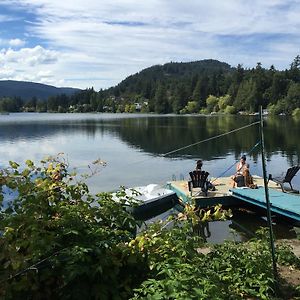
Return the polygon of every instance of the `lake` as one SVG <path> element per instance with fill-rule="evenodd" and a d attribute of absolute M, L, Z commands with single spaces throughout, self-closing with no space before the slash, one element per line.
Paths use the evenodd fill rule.
<path fill-rule="evenodd" d="M 259 140 L 259 126 L 255 125 L 215 139 L 186 148 L 189 145 L 243 127 L 259 120 L 256 116 L 207 116 L 191 115 L 187 116 L 167 115 L 119 114 L 64 114 L 32 113 L 12 113 L 8 115 L 0 115 L 0 167 L 8 166 L 9 159 L 22 164 L 28 159 L 38 162 L 45 157 L 63 152 L 71 167 L 77 169 L 81 173 L 89 172 L 88 165 L 99 158 L 107 163 L 95 176 L 87 181 L 92 193 L 116 190 L 120 185 L 131 187 L 153 183 L 162 184 L 174 178 L 187 178 L 188 172 L 194 169 L 196 160 L 201 158 L 204 163 L 203 169 L 208 171 L 214 177 L 219 176 L 239 159 L 240 155 L 251 151 L 247 158 L 252 174 L 262 175 L 260 147 L 252 148 Z M 300 156 L 300 144 L 299 140 L 300 122 L 288 117 L 281 117 L 273 118 L 267 117 L 264 130 L 268 173 L 279 175 L 286 172 L 288 167 L 299 164 Z M 293 183 L 296 188 L 300 189 L 300 175 L 294 178 Z M 230 176 L 234 171 L 234 167 L 223 175 Z M 167 155 L 165 154 L 181 148 L 184 148 Z"/>

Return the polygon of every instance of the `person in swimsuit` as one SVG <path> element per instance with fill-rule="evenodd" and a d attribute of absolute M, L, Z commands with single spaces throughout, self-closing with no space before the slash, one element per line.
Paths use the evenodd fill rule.
<path fill-rule="evenodd" d="M 244 175 L 243 175 L 245 170 L 249 169 L 249 164 L 246 164 L 246 156 L 244 155 L 242 155 L 240 159 L 240 161 L 236 166 L 236 173 L 231 177 L 232 181 L 232 187 L 236 187 L 236 186 L 240 187 L 245 186 Z"/>

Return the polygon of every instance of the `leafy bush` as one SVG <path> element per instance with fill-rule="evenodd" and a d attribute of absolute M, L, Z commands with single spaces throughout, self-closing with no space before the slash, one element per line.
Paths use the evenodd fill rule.
<path fill-rule="evenodd" d="M 279 244 L 276 249 L 278 263 L 282 264 L 283 265 L 295 266 L 296 268 L 300 269 L 300 258 L 295 255 L 292 251 L 292 250 L 291 246 L 284 244 Z"/>
<path fill-rule="evenodd" d="M 292 111 L 292 116 L 296 118 L 300 118 L 300 108 L 295 108 L 297 109 L 294 109 L 293 113 Z"/>
<path fill-rule="evenodd" d="M 215 96 L 211 95 L 208 95 L 210 96 L 206 99 L 206 103 L 208 112 L 211 112 L 219 110 L 218 104 L 219 98 Z"/>
<path fill-rule="evenodd" d="M 153 274 L 136 289 L 133 299 L 238 299 L 250 297 L 257 299 L 269 299 L 273 292 L 273 275 L 268 240 L 254 240 L 241 244 L 237 244 L 233 242 L 226 242 L 222 245 L 216 245 L 212 247 L 211 252 L 205 255 L 196 249 L 202 246 L 198 238 L 191 234 L 190 226 L 182 226 L 178 222 L 170 231 L 158 231 L 157 228 L 153 228 L 130 243 L 135 252 L 143 251 L 148 258 L 149 267 Z"/>
<path fill-rule="evenodd" d="M 226 114 L 235 114 L 236 112 L 236 108 L 233 106 L 228 105 L 228 107 L 227 105 L 224 111 Z"/>
<path fill-rule="evenodd" d="M 18 196 L 8 204 L 2 205 L 1 210 L 0 229 L 3 234 L 0 239 L 0 265 L 2 266 L 0 276 L 1 284 L 0 299 L 121 299 L 129 298 L 133 287 L 137 286 L 144 278 L 145 271 L 144 257 L 139 253 L 131 253 L 125 243 L 130 241 L 134 236 L 136 228 L 136 223 L 132 216 L 125 210 L 123 205 L 113 200 L 112 195 L 104 193 L 94 197 L 89 194 L 87 185 L 81 181 L 77 182 L 75 177 L 68 174 L 68 165 L 55 159 L 51 159 L 43 162 L 42 167 L 36 167 L 31 161 L 27 161 L 27 167 L 21 171 L 18 164 L 11 162 L 11 169 L 3 170 L 0 176 L 2 187 L 10 188 Z"/>
<path fill-rule="evenodd" d="M 282 113 L 287 113 L 286 104 L 284 100 L 282 99 L 280 100 L 278 100 L 276 104 L 270 104 L 268 107 L 268 111 L 270 115 L 278 115 Z"/>

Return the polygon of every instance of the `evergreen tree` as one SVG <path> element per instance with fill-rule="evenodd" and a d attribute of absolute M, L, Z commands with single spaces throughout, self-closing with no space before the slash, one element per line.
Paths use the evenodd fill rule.
<path fill-rule="evenodd" d="M 173 95 L 173 100 L 172 104 L 173 112 L 178 114 L 180 111 L 182 109 L 187 105 L 188 101 L 188 97 L 187 92 L 184 85 L 179 83 L 178 83 L 176 88 L 175 89 L 175 95 Z"/>
<path fill-rule="evenodd" d="M 199 79 L 193 92 L 193 100 L 197 102 L 200 109 L 206 106 L 206 99 L 208 95 L 208 77 L 206 76 L 204 77 Z"/>
<path fill-rule="evenodd" d="M 244 80 L 241 84 L 234 102 L 234 107 L 239 111 L 248 111 L 253 112 L 257 111 L 258 105 L 258 96 L 257 89 L 255 81 L 251 78 L 249 79 L 251 80 Z"/>
<path fill-rule="evenodd" d="M 98 107 L 99 95 L 98 93 L 94 93 L 91 95 L 90 102 L 90 103 L 92 111 L 97 111 Z"/>
<path fill-rule="evenodd" d="M 47 110 L 47 105 L 46 101 L 40 100 L 38 100 L 36 106 L 36 111 L 39 112 L 46 112 Z"/>
<path fill-rule="evenodd" d="M 300 83 L 298 83 L 292 82 L 289 87 L 287 94 L 287 95 L 284 100 L 285 100 L 286 107 L 287 109 L 287 113 L 292 113 L 293 110 L 297 108 L 300 108 Z"/>
<path fill-rule="evenodd" d="M 240 85 L 241 84 L 243 80 L 245 75 L 245 71 L 241 64 L 238 64 L 237 67 L 232 75 L 231 83 L 229 88 L 228 90 L 228 94 L 229 94 L 234 98 L 235 98 L 238 92 Z"/>
<path fill-rule="evenodd" d="M 267 99 L 268 103 L 275 103 L 285 95 L 286 95 L 288 86 L 288 81 L 283 74 L 284 73 L 278 72 L 277 72 L 273 74 L 272 82 L 271 86 L 267 89 L 266 88 L 265 98 Z"/>
<path fill-rule="evenodd" d="M 297 55 L 294 60 L 291 64 L 291 65 L 289 72 L 289 78 L 295 82 L 300 82 L 300 55 Z"/>
<path fill-rule="evenodd" d="M 162 84 L 160 84 L 157 89 L 155 95 L 155 108 L 154 108 L 156 113 L 160 113 L 164 114 L 168 112 L 168 104 L 166 92 L 165 86 Z"/>

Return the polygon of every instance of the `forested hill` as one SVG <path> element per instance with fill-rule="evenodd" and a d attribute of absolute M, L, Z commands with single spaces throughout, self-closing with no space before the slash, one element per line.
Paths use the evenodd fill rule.
<path fill-rule="evenodd" d="M 259 62 L 252 68 L 245 68 L 240 64 L 233 68 L 226 63 L 215 60 L 205 60 L 187 63 L 169 63 L 148 68 L 127 78 L 115 87 L 104 91 L 104 97 L 113 99 L 118 110 L 132 111 L 135 107 L 128 108 L 129 103 L 147 103 L 147 107 L 144 107 L 145 111 L 160 113 L 205 113 L 216 112 L 235 113 L 240 111 L 251 112 L 256 112 L 261 104 L 264 108 L 269 108 L 270 112 L 277 114 L 281 113 L 290 114 L 296 109 L 300 109 L 300 56 L 298 55 L 291 63 L 289 68 L 283 71 L 277 70 L 272 66 L 265 70 Z"/>
<path fill-rule="evenodd" d="M 228 72 L 233 69 L 226 63 L 215 60 L 209 59 L 211 60 L 194 61 L 196 62 L 179 63 L 173 62 L 162 65 L 156 65 L 145 69 L 140 72 L 135 74 L 128 77 L 115 87 L 114 91 L 118 92 L 118 89 L 121 93 L 132 92 L 145 93 L 150 92 L 151 88 L 151 84 L 164 83 L 170 83 L 184 80 L 185 81 L 191 81 L 199 79 L 199 76 L 203 77 L 207 76 L 216 75 L 220 75 Z M 145 95 L 149 97 L 151 95 Z"/>
<path fill-rule="evenodd" d="M 56 96 L 62 94 L 68 95 L 69 96 L 79 91 L 79 89 L 71 88 L 59 88 L 52 86 L 38 83 L 21 81 L 7 80 L 4 81 L 0 81 L 0 98 L 5 97 L 19 97 L 24 100 L 28 100 L 34 97 L 38 99 L 45 100 L 52 96 Z"/>
<path fill-rule="evenodd" d="M 170 111 L 179 112 L 192 96 L 194 91 L 205 101 L 207 95 L 212 94 L 219 95 L 222 91 L 222 87 L 217 87 L 216 82 L 223 80 L 224 76 L 233 70 L 229 64 L 215 60 L 209 59 L 200 61 L 181 63 L 172 62 L 161 65 L 156 65 L 148 68 L 128 77 L 115 87 L 108 90 L 109 94 L 119 97 L 121 96 L 124 98 L 132 97 L 136 98 L 138 96 L 150 100 L 150 111 L 165 112 Z M 162 97 L 166 93 L 165 100 L 161 99 L 157 101 L 162 103 L 155 103 L 156 93 L 162 93 Z"/>

